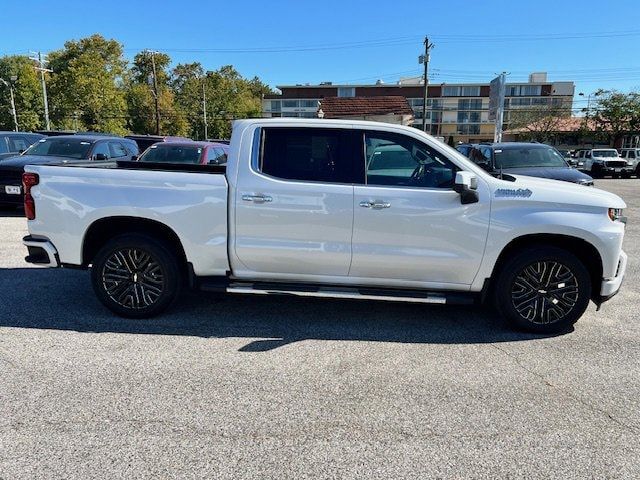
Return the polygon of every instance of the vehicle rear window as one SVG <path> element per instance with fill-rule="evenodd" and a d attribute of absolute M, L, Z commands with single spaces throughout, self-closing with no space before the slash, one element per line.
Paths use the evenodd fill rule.
<path fill-rule="evenodd" d="M 53 137 L 41 140 L 30 147 L 24 154 L 29 155 L 56 156 L 80 159 L 86 158 L 91 146 L 92 142 L 80 139 L 58 138 Z"/>
<path fill-rule="evenodd" d="M 156 145 L 152 145 L 140 156 L 139 161 L 146 162 L 166 163 L 189 164 L 196 164 L 200 163 L 200 159 L 202 152 L 202 148 L 197 146 L 192 146 L 176 145 L 169 143 L 164 143 Z"/>
<path fill-rule="evenodd" d="M 324 182 L 331 183 L 352 183 L 352 171 L 353 159 L 348 155 L 349 145 L 349 132 L 338 129 L 310 128 L 265 128 L 263 132 L 260 165 L 260 170 L 264 173 L 274 177 L 291 180 Z"/>

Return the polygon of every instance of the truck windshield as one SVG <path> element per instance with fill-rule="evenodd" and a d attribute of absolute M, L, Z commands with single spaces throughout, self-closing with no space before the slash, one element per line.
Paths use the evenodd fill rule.
<path fill-rule="evenodd" d="M 530 148 L 525 147 L 521 148 L 495 149 L 495 158 L 496 168 L 521 168 L 544 167 L 568 167 L 563 157 L 553 148 Z"/>
<path fill-rule="evenodd" d="M 618 154 L 616 150 L 593 150 L 591 154 L 595 157 L 600 157 L 613 158 L 618 157 Z"/>
<path fill-rule="evenodd" d="M 202 148 L 197 146 L 176 145 L 169 143 L 162 143 L 164 144 L 152 145 L 139 157 L 139 161 L 148 162 L 190 164 L 196 164 L 200 163 Z"/>
<path fill-rule="evenodd" d="M 79 139 L 59 138 L 46 138 L 37 142 L 27 149 L 23 154 L 24 155 L 54 156 L 81 159 L 87 158 L 91 146 L 91 142 Z"/>

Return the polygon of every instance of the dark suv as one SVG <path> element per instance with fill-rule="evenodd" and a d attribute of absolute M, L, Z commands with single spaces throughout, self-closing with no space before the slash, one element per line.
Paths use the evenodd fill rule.
<path fill-rule="evenodd" d="M 32 144 L 45 137 L 46 136 L 35 133 L 19 132 L 0 131 L 0 159 L 17 155 L 23 152 Z"/>
<path fill-rule="evenodd" d="M 134 141 L 125 138 L 100 135 L 70 135 L 41 138 L 20 155 L 10 157 L 0 160 L 0 205 L 22 205 L 22 174 L 26 165 L 43 164 L 83 163 L 93 161 L 130 160 L 139 153 L 137 145 Z"/>
<path fill-rule="evenodd" d="M 571 167 L 563 156 L 554 148 L 544 144 L 535 143 L 503 142 L 505 143 L 481 144 L 462 144 L 457 147 L 458 151 L 489 172 L 496 173 L 502 172 L 517 175 L 521 175 L 566 181 L 589 186 L 593 185 L 593 178 Z"/>

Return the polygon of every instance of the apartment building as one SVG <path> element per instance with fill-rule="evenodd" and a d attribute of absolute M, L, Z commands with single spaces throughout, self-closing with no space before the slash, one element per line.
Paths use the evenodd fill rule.
<path fill-rule="evenodd" d="M 446 83 L 429 85 L 426 114 L 427 132 L 447 139 L 451 136 L 455 142 L 493 141 L 494 123 L 488 120 L 488 112 L 490 88 L 488 83 Z M 330 82 L 324 82 L 318 85 L 288 85 L 278 86 L 280 94 L 265 96 L 263 100 L 263 116 L 268 117 L 318 117 L 318 104 L 322 99 L 330 97 L 355 97 L 404 96 L 414 112 L 413 127 L 422 128 L 423 88 L 422 78 L 414 78 L 402 79 L 396 84 L 385 84 L 381 82 L 374 84 L 346 85 L 335 85 Z M 506 87 L 504 130 L 509 129 L 510 113 L 517 109 L 533 109 L 546 105 L 565 109 L 568 117 L 571 113 L 575 87 L 572 81 L 547 81 L 546 72 L 530 74 L 528 82 L 508 83 Z"/>

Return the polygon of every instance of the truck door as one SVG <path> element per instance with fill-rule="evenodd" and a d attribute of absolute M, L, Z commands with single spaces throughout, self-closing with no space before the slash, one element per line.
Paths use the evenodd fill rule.
<path fill-rule="evenodd" d="M 273 278 L 289 274 L 311 276 L 347 276 L 351 259 L 351 240 L 353 224 L 353 154 L 357 144 L 350 129 L 298 127 L 270 127 L 261 129 L 259 142 L 256 146 L 251 168 L 239 168 L 235 202 L 235 254 L 242 265 L 234 271 L 240 277 L 244 274 L 254 277 L 265 276 Z"/>
<path fill-rule="evenodd" d="M 480 202 L 462 206 L 459 195 L 452 189 L 458 167 L 441 153 L 420 140 L 403 134 L 365 130 L 361 133 L 364 143 L 364 177 L 354 192 L 354 215 L 353 254 L 350 276 L 371 280 L 390 281 L 419 282 L 419 286 L 444 288 L 453 284 L 470 285 L 479 269 L 486 242 L 490 217 L 489 191 L 487 185 L 478 178 L 478 188 L 481 198 Z"/>

